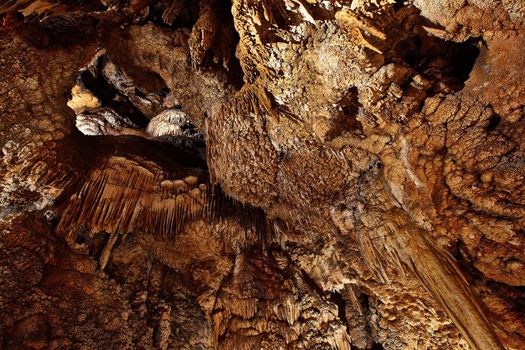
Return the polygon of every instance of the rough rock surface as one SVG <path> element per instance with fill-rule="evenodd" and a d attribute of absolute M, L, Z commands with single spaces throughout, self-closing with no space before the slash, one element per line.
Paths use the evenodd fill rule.
<path fill-rule="evenodd" d="M 268 0 L 135 0 L 110 3 L 51 3 L 40 1 L 0 2 L 0 310 L 0 349 L 525 349 L 525 60 L 525 8 L 520 1 Z"/>

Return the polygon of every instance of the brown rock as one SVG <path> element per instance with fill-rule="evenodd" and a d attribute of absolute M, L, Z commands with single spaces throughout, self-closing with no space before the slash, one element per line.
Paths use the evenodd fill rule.
<path fill-rule="evenodd" d="M 0 255 L 0 349 L 112 349 L 129 348 L 192 349 L 525 349 L 524 285 L 525 281 L 525 131 L 524 12 L 518 1 L 425 1 L 217 0 L 122 1 L 113 4 L 22 2 L 0 4 Z M 107 111 L 122 124 L 107 126 L 100 111 Z M 86 136 L 74 127 L 79 120 L 97 136 Z"/>

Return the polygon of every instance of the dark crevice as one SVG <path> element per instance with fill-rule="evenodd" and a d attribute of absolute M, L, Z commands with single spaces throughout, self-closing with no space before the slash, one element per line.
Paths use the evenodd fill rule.
<path fill-rule="evenodd" d="M 269 21 L 271 25 L 275 26 L 280 29 L 288 30 L 290 27 L 298 25 L 303 21 L 302 17 L 296 13 L 287 9 L 286 5 L 283 1 L 279 0 L 268 0 L 268 5 L 266 9 L 269 13 Z M 261 3 L 259 11 L 263 12 L 265 11 Z"/>
<path fill-rule="evenodd" d="M 374 339 L 374 335 L 370 323 L 370 296 L 361 290 L 360 291 L 358 300 L 360 303 L 362 309 L 366 315 L 366 323 L 365 328 L 368 335 L 368 341 L 369 349 L 383 349 L 381 344 L 376 342 Z"/>
<path fill-rule="evenodd" d="M 450 46 L 451 57 L 449 63 L 450 63 L 449 70 L 451 78 L 456 77 L 461 83 L 463 88 L 465 80 L 468 79 L 480 52 L 480 38 L 471 38 L 463 43 L 448 42 Z"/>
<path fill-rule="evenodd" d="M 449 88 L 454 91 L 458 91 L 462 89 L 472 70 L 480 51 L 480 46 L 482 42 L 480 38 L 471 38 L 461 43 L 445 40 L 428 34 L 420 27 L 417 32 L 412 35 L 401 40 L 396 43 L 391 54 L 390 60 L 397 63 L 402 63 L 409 66 L 426 77 L 438 82 L 442 82 Z"/>
<path fill-rule="evenodd" d="M 347 331 L 347 333 L 350 329 L 346 315 L 346 301 L 339 292 L 331 292 L 330 295 L 330 301 L 334 303 L 338 308 L 338 317 L 346 327 Z"/>
<path fill-rule="evenodd" d="M 85 87 L 91 91 L 100 99 L 102 106 L 113 109 L 116 113 L 127 117 L 140 128 L 145 128 L 149 121 L 139 109 L 135 107 L 127 97 L 121 94 L 101 76 L 94 76 L 89 70 L 85 70 L 80 73 L 79 80 Z"/>
<path fill-rule="evenodd" d="M 93 235 L 87 234 L 85 243 L 87 246 L 89 255 L 98 261 L 99 258 L 103 252 L 104 248 L 108 241 L 110 236 L 108 233 L 103 232 Z"/>
<path fill-rule="evenodd" d="M 305 3 L 304 5 L 307 9 L 307 10 L 316 21 L 328 21 L 334 18 L 334 14 L 335 14 L 334 10 L 328 10 L 322 7 L 316 6 L 306 6 L 309 3 Z"/>
<path fill-rule="evenodd" d="M 79 244 L 80 245 L 86 243 L 86 241 L 90 238 L 88 237 L 89 233 L 86 227 L 84 226 L 80 226 L 82 227 L 79 227 L 75 234 L 75 243 Z"/>
<path fill-rule="evenodd" d="M 494 131 L 499 125 L 501 121 L 501 117 L 499 115 L 495 114 L 489 118 L 487 128 L 486 126 L 486 131 L 489 132 Z"/>
<path fill-rule="evenodd" d="M 393 5 L 393 7 L 394 11 L 398 11 L 400 9 L 404 6 L 405 0 L 396 0 Z"/>
<path fill-rule="evenodd" d="M 326 135 L 326 139 L 330 140 L 345 133 L 350 132 L 358 134 L 362 134 L 363 128 L 361 122 L 357 120 L 359 109 L 362 105 L 358 102 L 358 91 L 356 87 L 353 87 L 348 90 L 337 104 L 341 110 L 339 112 L 332 121 L 332 127 Z"/>
<path fill-rule="evenodd" d="M 123 235 L 119 233 L 112 233 L 114 234 L 109 234 L 108 240 L 108 242 L 112 235 L 117 235 L 116 239 L 111 249 L 108 260 L 104 269 L 107 272 L 113 265 L 113 260 L 114 254 L 113 254 L 121 245 L 123 241 L 124 235 Z"/>
<path fill-rule="evenodd" d="M 367 294 L 363 293 L 360 294 L 361 298 L 363 309 L 367 310 L 371 309 L 370 308 L 369 296 Z"/>
<path fill-rule="evenodd" d="M 370 350 L 382 350 L 384 349 L 382 345 L 383 344 L 377 343 L 374 342 L 371 347 Z"/>
<path fill-rule="evenodd" d="M 317 292 L 318 295 L 322 297 L 323 296 L 325 295 L 324 291 L 322 289 L 308 274 L 304 269 L 301 269 L 301 274 L 304 280 L 310 288 Z"/>

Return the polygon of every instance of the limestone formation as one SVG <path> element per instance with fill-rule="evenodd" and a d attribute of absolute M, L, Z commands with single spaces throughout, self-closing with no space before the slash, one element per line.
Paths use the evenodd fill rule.
<path fill-rule="evenodd" d="M 508 349 L 525 349 L 525 58 L 525 7 L 520 1 L 340 0 L 134 0 L 73 2 L 0 0 L 0 349 Z"/>

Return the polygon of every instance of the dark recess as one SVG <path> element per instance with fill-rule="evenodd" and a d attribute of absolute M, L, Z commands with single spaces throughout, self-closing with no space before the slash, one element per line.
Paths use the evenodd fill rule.
<path fill-rule="evenodd" d="M 306 283 L 312 288 L 312 290 L 316 291 L 319 296 L 324 296 L 325 293 L 324 292 L 320 286 L 310 277 L 304 269 L 301 269 L 301 274 Z"/>
<path fill-rule="evenodd" d="M 120 115 L 124 115 L 130 118 L 131 121 L 141 128 L 145 128 L 148 124 L 149 120 L 142 112 L 131 103 L 128 98 L 118 93 L 118 91 L 101 76 L 95 76 L 89 71 L 86 70 L 81 72 L 78 80 L 83 84 L 99 98 L 103 106 L 111 108 Z"/>
<path fill-rule="evenodd" d="M 501 121 L 501 117 L 499 115 L 495 114 L 491 116 L 488 121 L 489 121 L 488 125 L 486 128 L 487 132 L 489 132 L 493 131 L 497 128 Z"/>
<path fill-rule="evenodd" d="M 203 0 L 199 1 L 189 0 L 180 0 L 170 1 L 163 0 L 150 5 L 149 11 L 149 15 L 144 18 L 143 22 L 151 21 L 159 26 L 172 29 L 193 28 L 199 18 L 201 7 L 205 4 L 211 4 L 214 8 L 219 19 L 219 27 L 216 34 L 219 40 L 225 41 L 228 36 L 231 41 L 231 54 L 229 66 L 227 73 L 228 83 L 240 89 L 244 83 L 243 78 L 243 72 L 239 61 L 235 55 L 235 51 L 240 39 L 238 33 L 235 31 L 233 17 L 231 10 L 232 5 L 231 0 Z M 200 69 L 225 70 L 221 61 L 217 63 L 213 62 L 213 48 L 206 56 Z M 222 50 L 222 46 L 214 49 Z"/>
<path fill-rule="evenodd" d="M 416 70 L 419 73 L 427 77 L 432 78 L 445 84 L 454 91 L 458 91 L 462 89 L 466 80 L 468 79 L 473 67 L 480 52 L 480 46 L 481 40 L 478 38 L 471 38 L 464 42 L 458 43 L 451 41 L 446 41 L 436 37 L 426 34 L 422 29 L 418 35 L 411 36 L 398 42 L 394 47 L 395 55 L 392 59 L 395 63 L 400 57 L 402 62 Z"/>
<path fill-rule="evenodd" d="M 339 318 L 347 328 L 347 329 L 351 329 L 350 328 L 347 321 L 346 314 L 346 300 L 342 297 L 340 293 L 335 292 L 331 292 L 333 293 L 330 293 L 330 299 L 333 303 L 337 305 L 338 309 L 338 316 Z"/>
<path fill-rule="evenodd" d="M 393 5 L 394 10 L 396 11 L 402 8 L 404 5 L 405 0 L 396 0 L 394 4 Z"/>
<path fill-rule="evenodd" d="M 358 91 L 356 87 L 351 87 L 346 92 L 341 99 L 337 103 L 341 109 L 337 115 L 335 115 L 332 125 L 334 126 L 329 131 L 325 137 L 329 140 L 349 132 L 356 134 L 361 134 L 363 130 L 362 124 L 357 118 L 359 112 L 359 108 L 363 106 L 358 102 Z"/>

